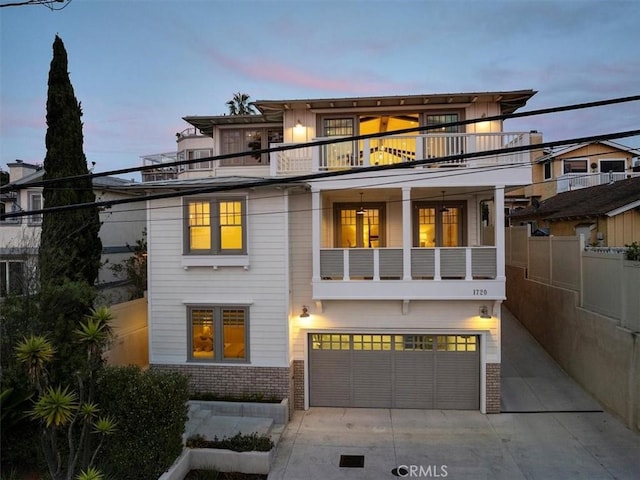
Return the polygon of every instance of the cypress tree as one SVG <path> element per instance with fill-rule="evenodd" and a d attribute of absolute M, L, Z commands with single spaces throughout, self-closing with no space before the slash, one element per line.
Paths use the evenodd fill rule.
<path fill-rule="evenodd" d="M 73 332 L 91 308 L 94 295 L 94 285 L 98 276 L 102 246 L 99 236 L 100 222 L 97 206 L 60 212 L 44 213 L 39 252 L 39 265 L 41 305 L 40 321 L 42 330 L 50 335 L 57 348 L 56 363 L 53 373 L 58 380 L 74 381 L 67 376 L 81 369 L 83 358 L 72 344 Z M 44 181 L 89 174 L 83 149 L 82 112 L 69 78 L 67 54 L 62 40 L 56 35 L 53 45 L 53 56 L 50 66 L 48 83 L 46 149 Z M 95 202 L 91 178 L 83 177 L 47 184 L 43 189 L 44 208 Z"/>

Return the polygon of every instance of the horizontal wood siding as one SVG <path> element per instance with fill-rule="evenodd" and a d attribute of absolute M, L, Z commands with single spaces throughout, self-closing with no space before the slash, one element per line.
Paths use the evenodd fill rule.
<path fill-rule="evenodd" d="M 183 238 L 182 208 L 180 199 L 159 200 L 149 212 L 150 302 L 150 354 L 152 363 L 186 362 L 187 356 L 187 304 L 249 303 L 250 363 L 255 366 L 288 366 L 287 309 L 286 272 L 286 226 L 282 193 L 271 190 L 251 191 L 247 202 L 248 214 L 247 246 L 249 254 L 249 265 L 247 270 L 240 266 L 211 268 L 213 267 L 182 267 Z"/>

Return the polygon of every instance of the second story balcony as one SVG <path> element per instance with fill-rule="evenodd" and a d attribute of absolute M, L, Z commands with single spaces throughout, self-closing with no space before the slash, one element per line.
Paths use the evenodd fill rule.
<path fill-rule="evenodd" d="M 560 176 L 557 180 L 557 193 L 560 193 L 568 191 L 611 183 L 629 178 L 640 177 L 640 172 L 611 172 L 603 173 L 567 173 Z"/>
<path fill-rule="evenodd" d="M 435 188 L 404 185 L 398 188 L 368 188 L 360 198 L 352 191 L 312 191 L 313 271 L 312 275 L 313 297 L 316 301 L 331 300 L 467 300 L 474 299 L 503 300 L 505 295 L 503 189 L 492 186 L 468 188 L 450 188 L 445 194 Z M 495 219 L 495 224 L 490 224 L 489 218 Z M 483 200 L 476 194 L 481 190 Z"/>
<path fill-rule="evenodd" d="M 502 154 L 495 153 L 482 155 L 483 153 L 530 145 L 531 133 L 514 132 L 464 134 L 462 133 L 435 133 L 406 135 L 392 135 L 355 141 L 344 137 L 321 137 L 313 139 L 324 143 L 318 146 L 303 145 L 282 151 L 272 152 L 270 158 L 271 176 L 293 175 L 335 170 L 354 169 L 378 165 L 388 165 L 426 160 L 434 160 L 422 166 L 432 168 L 450 168 L 509 165 L 530 163 L 530 152 L 526 150 Z M 438 161 L 438 159 L 463 154 L 479 154 L 471 159 L 453 159 Z M 281 144 L 271 144 L 271 147 L 286 146 L 294 147 L 295 144 Z"/>

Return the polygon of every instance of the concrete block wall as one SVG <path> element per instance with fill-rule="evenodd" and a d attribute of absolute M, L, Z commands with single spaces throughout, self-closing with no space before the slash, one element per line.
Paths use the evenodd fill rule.
<path fill-rule="evenodd" d="M 618 325 L 616 320 L 578 307 L 578 293 L 527 279 L 524 268 L 507 266 L 507 300 L 504 304 L 519 320 L 562 368 L 609 411 L 617 416 L 632 430 L 640 431 L 640 339 L 638 334 Z"/>

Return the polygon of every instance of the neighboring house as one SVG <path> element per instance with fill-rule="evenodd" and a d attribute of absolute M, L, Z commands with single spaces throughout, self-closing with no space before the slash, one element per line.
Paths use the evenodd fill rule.
<path fill-rule="evenodd" d="M 126 294 L 120 286 L 124 283 L 115 276 L 109 267 L 114 263 L 119 263 L 131 255 L 129 244 L 132 248 L 138 239 L 142 238 L 146 224 L 146 209 L 144 203 L 131 203 L 101 209 L 100 214 L 101 223 L 100 236 L 103 247 L 102 261 L 104 265 L 99 272 L 98 287 L 101 291 L 104 301 L 112 303 L 127 299 Z M 38 251 L 42 218 L 41 214 L 9 218 L 0 222 L 0 274 L 1 278 L 0 297 L 4 297 L 8 293 L 20 293 L 30 286 L 33 288 L 35 277 L 34 269 Z M 43 208 L 42 187 L 29 185 L 43 180 L 44 170 L 39 166 L 17 160 L 9 165 L 9 184 L 4 186 L 1 199 L 2 211 L 9 212 L 35 210 Z M 124 187 L 132 182 L 113 177 L 95 177 L 93 181 L 96 200 L 114 200 L 122 198 L 131 198 L 135 193 Z M 19 190 L 8 190 L 12 186 L 19 186 Z"/>
<path fill-rule="evenodd" d="M 637 158 L 640 152 L 636 149 L 630 148 L 613 141 L 596 141 L 587 143 L 556 149 L 534 160 L 532 184 L 524 189 L 524 195 L 529 198 L 534 198 L 540 201 L 564 192 L 604 184 L 640 175 L 640 165 Z"/>
<path fill-rule="evenodd" d="M 596 186 L 564 192 L 539 202 L 534 202 L 534 205 L 512 212 L 510 218 L 512 225 L 531 223 L 534 230 L 543 231 L 548 234 L 558 236 L 584 235 L 586 244 L 594 246 L 614 246 L 621 247 L 635 242 L 640 242 L 640 177 L 633 177 Z"/>
<path fill-rule="evenodd" d="M 497 413 L 500 408 L 500 307 L 505 297 L 504 188 L 531 183 L 530 153 L 438 161 L 445 156 L 486 151 L 506 146 L 531 144 L 530 132 L 502 132 L 502 122 L 491 121 L 395 135 L 394 130 L 509 114 L 524 106 L 536 92 L 526 91 L 260 101 L 253 102 L 260 115 L 184 117 L 195 129 L 178 137 L 178 159 L 204 159 L 180 170 L 176 178 L 142 184 L 150 194 L 185 195 L 150 201 L 148 212 L 149 280 L 149 346 L 151 367 L 189 373 L 193 389 L 227 395 L 258 394 L 290 399 L 296 409 L 319 406 L 466 409 Z M 491 205 L 494 222 L 490 236 L 484 237 L 482 206 Z M 340 174 L 340 176 L 299 179 L 297 175 Z M 365 167 L 391 165 L 406 167 L 372 171 Z M 353 140 L 352 136 L 376 133 L 381 137 Z M 269 153 L 259 150 L 278 146 L 292 148 Z M 271 185 L 251 186 L 263 180 L 274 180 Z M 411 166 L 424 158 L 434 163 Z M 316 140 L 323 145 L 295 145 Z M 222 160 L 210 160 L 210 156 L 226 155 Z"/>

